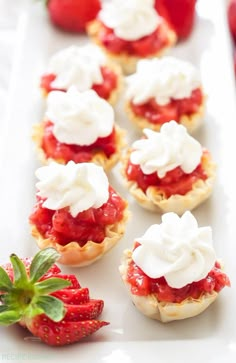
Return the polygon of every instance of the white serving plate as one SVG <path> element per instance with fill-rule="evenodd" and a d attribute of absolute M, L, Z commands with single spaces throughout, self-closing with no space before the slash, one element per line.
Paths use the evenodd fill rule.
<path fill-rule="evenodd" d="M 60 348 L 52 348 L 31 339 L 28 332 L 17 326 L 6 328 L 0 326 L 0 361 L 15 362 L 49 361 L 53 363 L 69 361 L 104 363 L 143 363 L 147 358 L 159 362 L 215 362 L 236 362 L 236 325 L 235 308 L 236 304 L 235 277 L 235 207 L 236 203 L 235 166 L 236 144 L 235 140 L 236 122 L 236 97 L 229 36 L 226 24 L 224 1 L 198 0 L 198 16 L 194 32 L 189 40 L 175 47 L 171 54 L 190 61 L 200 68 L 204 87 L 208 94 L 207 111 L 203 127 L 195 135 L 198 140 L 210 150 L 218 165 L 218 176 L 212 197 L 193 212 L 201 226 L 212 225 L 214 244 L 218 255 L 225 262 L 225 270 L 231 279 L 232 287 L 224 289 L 215 303 L 206 311 L 197 317 L 164 325 L 144 317 L 134 307 L 129 299 L 119 276 L 118 267 L 123 250 L 131 246 L 134 239 L 142 234 L 150 224 L 160 223 L 160 216 L 143 210 L 128 195 L 122 184 L 118 166 L 109 175 L 111 183 L 129 201 L 132 215 L 127 227 L 127 231 L 120 243 L 101 260 L 89 267 L 71 269 L 62 267 L 64 271 L 69 271 L 76 274 L 82 286 L 89 286 L 92 297 L 105 299 L 105 308 L 102 316 L 104 320 L 110 321 L 110 325 L 102 329 L 92 336 L 77 344 Z M 35 169 L 39 166 L 31 139 L 31 125 L 41 120 L 45 106 L 38 89 L 38 81 L 46 66 L 50 55 L 56 51 L 71 44 L 79 44 L 88 40 L 77 35 L 69 35 L 53 29 L 49 22 L 42 4 L 31 2 L 26 12 L 22 15 L 18 35 L 18 45 L 15 56 L 6 116 L 3 121 L 0 139 L 0 165 L 1 169 L 0 186 L 0 263 L 5 262 L 12 251 L 23 257 L 32 255 L 38 250 L 34 241 L 29 232 L 28 218 L 35 201 Z M 121 104 L 116 107 L 117 122 L 128 130 L 128 142 L 132 141 L 137 135 L 126 119 Z"/>

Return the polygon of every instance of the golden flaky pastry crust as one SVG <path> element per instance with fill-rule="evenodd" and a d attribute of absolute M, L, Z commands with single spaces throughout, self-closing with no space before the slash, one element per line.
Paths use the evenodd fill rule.
<path fill-rule="evenodd" d="M 116 104 L 124 87 L 124 83 L 122 70 L 120 66 L 117 64 L 109 60 L 103 65 L 113 71 L 116 74 L 117 78 L 117 83 L 116 87 L 112 90 L 110 95 L 108 99 L 106 99 L 107 102 L 113 106 Z M 41 87 L 41 92 L 43 97 L 45 98 L 47 97 L 49 93 L 45 88 Z"/>
<path fill-rule="evenodd" d="M 125 138 L 126 132 L 117 125 L 115 126 L 116 136 L 115 140 L 117 151 L 108 158 L 103 151 L 98 151 L 94 152 L 91 161 L 96 164 L 102 166 L 105 171 L 108 171 L 120 160 L 122 148 L 126 145 Z M 36 150 L 39 161 L 43 164 L 46 165 L 53 161 L 62 164 L 66 164 L 65 160 L 59 159 L 47 158 L 47 157 L 42 147 L 42 140 L 44 133 L 44 122 L 43 122 L 33 125 L 33 129 L 32 138 L 36 146 Z"/>
<path fill-rule="evenodd" d="M 189 298 L 179 303 L 160 302 L 155 294 L 151 294 L 146 296 L 140 296 L 132 294 L 131 289 L 131 285 L 127 281 L 127 272 L 128 266 L 132 259 L 132 250 L 125 250 L 123 254 L 121 265 L 119 266 L 119 270 L 123 281 L 127 289 L 134 304 L 139 311 L 148 317 L 154 319 L 158 320 L 165 323 L 175 320 L 179 320 L 188 318 L 193 317 L 203 312 L 208 306 L 214 302 L 218 295 L 218 293 L 214 292 L 210 294 L 204 294 L 198 299 Z"/>
<path fill-rule="evenodd" d="M 125 180 L 130 193 L 142 207 L 149 210 L 160 213 L 173 212 L 177 213 L 178 215 L 182 215 L 185 211 L 194 209 L 211 195 L 216 175 L 216 165 L 213 161 L 211 157 L 210 153 L 206 152 L 203 155 L 201 164 L 202 164 L 203 169 L 208 177 L 204 180 L 200 179 L 193 184 L 192 190 L 183 195 L 176 194 L 166 198 L 163 192 L 156 187 L 148 187 L 145 193 L 140 189 L 135 181 L 128 181 L 126 175 L 126 170 L 131 150 L 129 150 L 123 160 L 122 174 Z"/>
<path fill-rule="evenodd" d="M 116 54 L 109 52 L 99 40 L 98 34 L 100 31 L 102 26 L 100 21 L 95 20 L 87 24 L 87 32 L 93 42 L 99 46 L 112 61 L 120 65 L 125 75 L 127 75 L 135 72 L 136 68 L 136 65 L 139 60 L 143 59 L 143 57 L 128 55 L 130 54 L 124 53 Z M 166 26 L 166 32 L 168 40 L 167 45 L 157 52 L 153 54 L 148 57 L 145 57 L 145 59 L 160 57 L 166 53 L 168 49 L 169 49 L 176 43 L 177 39 L 175 32 L 170 29 L 170 28 Z"/>
<path fill-rule="evenodd" d="M 188 115 L 183 115 L 180 117 L 179 124 L 180 124 L 186 127 L 186 128 L 190 134 L 196 131 L 201 125 L 203 121 L 203 117 L 205 112 L 206 99 L 205 95 L 202 103 L 199 107 L 198 111 L 192 114 Z M 130 101 L 126 101 L 125 106 L 125 110 L 127 115 L 129 119 L 134 125 L 140 129 L 148 128 L 153 130 L 155 131 L 159 131 L 163 124 L 152 123 L 144 117 L 138 116 L 135 114 L 130 105 Z"/>
<path fill-rule="evenodd" d="M 102 243 L 96 243 L 92 241 L 88 241 L 82 248 L 77 242 L 72 241 L 69 243 L 63 246 L 57 243 L 49 238 L 44 238 L 37 229 L 35 225 L 31 225 L 31 235 L 35 238 L 38 245 L 40 249 L 44 249 L 48 247 L 53 247 L 61 254 L 61 258 L 57 261 L 62 264 L 72 266 L 76 266 L 80 267 L 89 265 L 93 263 L 99 259 L 107 252 L 116 245 L 116 244 L 122 237 L 125 231 L 126 223 L 129 217 L 129 213 L 126 203 L 126 208 L 123 213 L 123 217 L 122 220 L 112 225 L 107 226 L 106 231 L 106 236 Z"/>

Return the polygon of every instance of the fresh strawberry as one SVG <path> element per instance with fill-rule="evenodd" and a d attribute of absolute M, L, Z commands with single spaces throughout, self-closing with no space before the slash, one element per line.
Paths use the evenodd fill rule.
<path fill-rule="evenodd" d="M 60 273 L 58 274 L 48 274 L 40 279 L 40 281 L 45 280 L 49 277 L 51 278 L 52 277 L 60 278 L 69 282 L 71 284 L 66 288 L 71 289 L 79 289 L 80 287 L 80 285 L 75 275 L 62 274 Z"/>
<path fill-rule="evenodd" d="M 58 298 L 64 302 L 64 303 L 72 305 L 76 305 L 84 303 L 86 303 L 90 300 L 89 293 L 89 289 L 87 288 L 72 289 L 66 288 L 68 289 L 62 289 L 51 294 L 53 295 L 53 296 Z"/>
<path fill-rule="evenodd" d="M 62 274 L 60 269 L 55 264 L 56 260 L 61 256 L 52 248 L 48 248 L 38 252 L 33 259 L 20 259 L 14 254 L 9 257 L 11 262 L 0 268 L 0 325 L 7 326 L 11 324 L 18 323 L 26 328 L 34 335 L 49 345 L 62 345 L 76 342 L 82 338 L 93 333 L 109 323 L 95 319 L 102 313 L 104 304 L 103 300 L 90 299 L 88 288 L 81 288 L 77 278 L 73 275 L 68 275 Z"/>
<path fill-rule="evenodd" d="M 190 35 L 194 25 L 195 13 L 195 8 L 196 0 L 155 0 L 155 7 L 158 13 L 166 19 L 168 23 L 172 26 L 176 33 L 179 38 L 186 38 Z"/>
<path fill-rule="evenodd" d="M 236 0 L 230 0 L 229 4 L 228 5 L 228 22 L 230 31 L 233 39 L 236 45 Z"/>
<path fill-rule="evenodd" d="M 101 313 L 103 309 L 104 305 L 104 304 L 103 300 L 99 300 L 91 299 L 91 300 L 83 304 L 75 305 L 64 304 L 64 305 L 66 309 L 66 314 L 64 318 L 65 321 L 79 321 L 96 319 Z"/>
<path fill-rule="evenodd" d="M 101 3 L 100 0 L 47 0 L 46 2 L 51 22 L 62 30 L 72 32 L 81 32 L 85 31 L 87 23 L 95 18 L 101 7 Z"/>
<path fill-rule="evenodd" d="M 38 337 L 44 342 L 49 345 L 56 346 L 60 346 L 73 343 L 78 341 L 92 334 L 102 327 L 109 324 L 107 322 L 95 320 L 89 320 L 74 322 L 66 321 L 56 322 L 56 323 L 49 319 L 44 315 L 38 316 L 27 324 L 28 328 L 33 335 Z"/>

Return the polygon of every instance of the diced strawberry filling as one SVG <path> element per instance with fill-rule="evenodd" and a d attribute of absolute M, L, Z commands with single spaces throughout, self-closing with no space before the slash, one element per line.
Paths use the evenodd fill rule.
<path fill-rule="evenodd" d="M 171 120 L 180 121 L 181 116 L 185 115 L 189 116 L 199 111 L 199 107 L 203 104 L 203 95 L 201 89 L 197 89 L 193 90 L 191 95 L 189 98 L 185 98 L 178 100 L 172 99 L 170 103 L 162 106 L 157 104 L 154 98 L 151 99 L 147 102 L 143 104 L 137 105 L 130 101 L 130 106 L 136 116 L 142 117 L 146 119 L 153 124 L 162 124 Z"/>
<path fill-rule="evenodd" d="M 45 74 L 41 77 L 40 84 L 40 88 L 42 89 L 47 93 L 57 90 L 66 92 L 66 89 L 58 88 L 52 86 L 52 82 L 56 79 L 56 75 L 51 73 L 47 74 Z"/>
<path fill-rule="evenodd" d="M 101 84 L 94 84 L 92 87 L 93 90 L 102 98 L 106 100 L 107 100 L 110 98 L 112 91 L 116 89 L 118 85 L 118 77 L 116 73 L 111 69 L 109 67 L 103 66 L 102 68 L 101 66 L 101 71 L 103 79 L 103 83 Z"/>
<path fill-rule="evenodd" d="M 126 176 L 129 181 L 135 181 L 140 189 L 145 193 L 148 187 L 152 186 L 157 187 L 160 192 L 161 190 L 167 199 L 172 195 L 184 195 L 189 192 L 192 188 L 193 184 L 200 179 L 204 180 L 208 177 L 203 167 L 201 162 L 192 173 L 186 174 L 180 167 L 176 167 L 176 168 L 166 173 L 165 177 L 161 178 L 158 177 L 156 172 L 148 175 L 144 174 L 141 169 L 140 165 L 133 165 L 129 159 L 126 171 Z M 207 151 L 203 152 L 202 160 L 207 155 Z"/>
<path fill-rule="evenodd" d="M 218 292 L 226 286 L 230 286 L 230 281 L 226 274 L 222 272 L 220 264 L 216 262 L 213 268 L 204 279 L 200 280 L 201 281 L 191 283 L 179 289 L 170 287 L 167 283 L 164 277 L 154 279 L 149 277 L 137 266 L 133 260 L 128 264 L 127 277 L 127 281 L 131 286 L 131 290 L 132 294 L 140 296 L 146 296 L 151 294 L 155 294 L 158 300 L 162 302 L 180 303 L 188 298 L 198 299 L 202 297 L 202 295 L 215 292 L 219 293 Z"/>
<path fill-rule="evenodd" d="M 166 46 L 167 46 L 169 41 L 167 35 L 168 30 L 165 22 L 163 21 L 157 28 L 154 32 L 137 40 L 133 41 L 128 41 L 117 37 L 113 30 L 113 29 L 106 27 L 104 24 L 100 23 L 100 29 L 98 33 L 98 38 L 102 45 L 108 50 L 112 53 L 117 54 L 125 53 L 132 56 L 147 57 L 153 55 L 157 53 Z"/>
<path fill-rule="evenodd" d="M 62 160 L 66 163 L 71 160 L 77 163 L 83 162 L 87 162 L 91 161 L 94 155 L 98 152 L 103 152 L 107 158 L 111 157 L 116 151 L 116 132 L 114 128 L 112 132 L 109 136 L 105 137 L 98 138 L 93 144 L 86 146 L 82 146 L 71 144 L 62 143 L 58 141 L 55 137 L 53 133 L 53 129 L 54 125 L 51 121 L 46 121 L 44 124 L 44 134 L 43 134 L 41 146 L 47 158 L 51 158 L 55 160 Z"/>
<path fill-rule="evenodd" d="M 38 198 L 36 205 L 30 217 L 30 223 L 36 226 L 40 234 L 45 238 L 49 238 L 62 245 L 65 245 L 72 241 L 78 242 L 81 247 L 89 241 L 100 243 L 103 241 L 106 236 L 106 227 L 114 224 L 120 221 L 123 217 L 123 213 L 127 203 L 116 193 L 112 187 L 109 187 L 109 200 L 99 208 L 90 208 L 87 210 L 79 213 L 75 218 L 70 215 L 69 208 L 65 208 L 54 211 L 43 207 L 42 205 L 44 201 L 42 198 Z"/>
<path fill-rule="evenodd" d="M 118 77 L 117 75 L 113 70 L 106 66 L 102 66 L 101 68 L 101 72 L 103 79 L 103 83 L 101 84 L 93 84 L 92 88 L 100 97 L 106 100 L 108 100 L 113 90 L 117 88 L 118 81 Z M 53 86 L 52 87 L 52 82 L 56 79 L 56 75 L 54 74 L 46 74 L 41 77 L 40 87 L 48 93 L 55 90 L 66 91 L 66 89 L 60 89 Z"/>

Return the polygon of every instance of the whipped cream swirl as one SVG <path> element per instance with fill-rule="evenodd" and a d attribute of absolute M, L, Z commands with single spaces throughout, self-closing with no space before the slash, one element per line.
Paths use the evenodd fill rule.
<path fill-rule="evenodd" d="M 136 73 L 127 77 L 127 89 L 126 96 L 128 100 L 132 100 L 133 104 L 142 104 L 153 98 L 154 98 L 157 104 L 164 105 L 170 103 L 171 99 L 177 100 L 190 97 L 193 90 L 197 89 L 201 86 L 201 82 L 199 74 L 195 67 L 191 64 L 185 61 L 172 57 L 164 57 L 160 59 L 142 60 L 138 62 Z"/>
<path fill-rule="evenodd" d="M 105 64 L 106 59 L 104 53 L 96 46 L 91 44 L 79 47 L 73 45 L 60 51 L 53 55 L 50 60 L 47 72 L 56 75 L 56 79 L 52 83 L 53 88 L 63 89 L 67 89 L 71 86 L 75 86 L 78 91 L 84 91 L 92 88 L 93 84 L 99 84 L 103 83 L 103 77 L 101 71 L 101 66 Z"/>
<path fill-rule="evenodd" d="M 154 8 L 154 0 L 112 0 L 104 4 L 102 9 L 99 13 L 99 17 L 102 22 L 108 27 L 114 30 L 116 36 L 127 41 L 131 41 L 139 39 L 145 36 L 149 35 L 156 30 L 160 23 L 160 18 Z"/>
<path fill-rule="evenodd" d="M 167 172 L 179 167 L 187 174 L 193 172 L 200 162 L 202 155 L 202 148 L 199 142 L 189 135 L 185 127 L 172 120 L 161 127 L 160 132 L 156 132 L 149 129 L 144 129 L 143 132 L 146 138 L 138 140 L 133 143 L 130 158 L 131 164 L 140 165 L 142 172 L 147 175 L 157 172 L 158 178 L 164 178 Z"/>
<path fill-rule="evenodd" d="M 57 140 L 63 143 L 83 146 L 84 145 L 91 145 L 100 137 L 105 137 L 111 134 L 114 126 L 114 111 L 108 102 L 98 96 L 95 91 L 89 90 L 82 93 L 78 92 L 73 86 L 67 92 L 59 91 L 53 91 L 49 93 L 47 100 L 47 106 L 46 117 L 54 123 L 53 133 Z"/>
<path fill-rule="evenodd" d="M 174 213 L 167 213 L 162 216 L 162 221 L 161 225 L 155 224 L 149 227 L 142 237 L 136 239 L 141 245 L 134 250 L 132 256 L 133 260 L 142 270 L 146 274 L 151 278 L 158 278 L 164 276 L 169 286 L 173 288 L 181 288 L 193 282 L 196 282 L 206 277 L 213 267 L 216 260 L 216 256 L 212 244 L 212 231 L 210 227 L 203 227 L 199 228 L 196 219 L 188 210 L 180 217 Z"/>
<path fill-rule="evenodd" d="M 69 207 L 70 214 L 74 217 L 76 217 L 78 213 L 86 210 L 90 208 L 99 208 L 105 203 L 106 203 L 109 197 L 109 186 L 108 179 L 102 167 L 96 165 L 92 163 L 81 163 L 77 164 L 71 161 L 68 164 L 64 165 L 52 162 L 47 166 L 42 167 L 36 170 L 36 175 L 39 181 L 36 185 L 38 191 L 37 195 L 46 199 L 43 204 L 43 207 L 53 210 L 57 210 L 62 208 Z"/>

